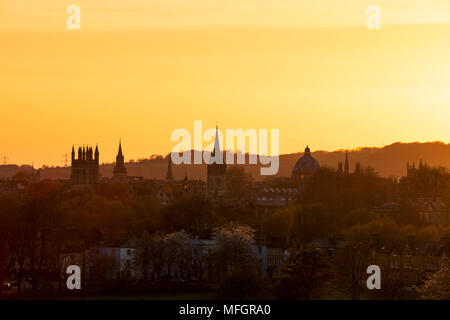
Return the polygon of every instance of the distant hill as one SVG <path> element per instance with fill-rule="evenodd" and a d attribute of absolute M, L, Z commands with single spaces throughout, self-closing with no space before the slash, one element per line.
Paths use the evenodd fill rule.
<path fill-rule="evenodd" d="M 17 173 L 23 171 L 30 172 L 32 171 L 32 167 L 28 165 L 21 165 L 21 166 L 13 164 L 9 164 L 5 165 L 0 165 L 0 179 L 10 178 L 13 176 Z"/>
<path fill-rule="evenodd" d="M 402 176 L 406 174 L 406 162 L 415 162 L 417 166 L 420 160 L 434 166 L 442 166 L 450 168 L 450 144 L 439 142 L 417 143 L 395 143 L 381 148 L 369 147 L 349 150 L 349 158 L 350 170 L 353 170 L 356 162 L 360 162 L 362 167 L 371 166 L 382 176 Z M 152 158 L 138 161 L 132 161 L 125 163 L 129 176 L 141 176 L 148 178 L 165 179 L 168 158 L 161 156 L 153 156 Z M 189 179 L 206 179 L 206 165 L 173 165 L 174 179 L 183 179 L 186 170 Z M 314 150 L 312 145 L 312 154 L 319 162 L 321 166 L 336 168 L 338 161 L 345 161 L 345 150 L 339 150 L 331 152 Z M 281 155 L 278 177 L 287 177 L 291 175 L 291 171 L 297 160 L 302 156 L 303 152 Z M 41 179 L 68 179 L 70 175 L 70 167 L 43 167 L 41 171 Z M 32 169 L 28 166 L 5 165 L 0 167 L 0 178 L 11 177 L 19 171 Z M 101 164 L 100 172 L 103 177 L 111 177 L 114 166 L 114 164 Z M 261 179 L 258 165 L 244 165 L 245 169 L 257 179 Z"/>
<path fill-rule="evenodd" d="M 414 162 L 417 166 L 421 160 L 432 166 L 441 166 L 450 168 L 450 144 L 446 144 L 441 142 L 433 142 L 421 143 L 417 142 L 411 143 L 402 143 L 398 142 L 381 148 L 362 148 L 349 151 L 349 158 L 350 168 L 353 169 L 356 161 L 359 161 L 363 167 L 370 165 L 382 176 L 402 176 L 406 174 L 406 166 L 407 162 Z M 330 152 L 324 152 L 320 151 L 313 154 L 321 165 L 326 165 L 332 167 L 336 167 L 338 161 L 344 161 L 345 157 L 345 150 Z"/>

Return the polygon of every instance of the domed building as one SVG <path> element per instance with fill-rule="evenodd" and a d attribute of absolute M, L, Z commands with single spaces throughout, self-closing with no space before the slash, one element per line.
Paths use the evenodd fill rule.
<path fill-rule="evenodd" d="M 319 169 L 319 162 L 314 158 L 311 155 L 308 145 L 305 149 L 304 155 L 297 161 L 292 171 L 292 178 L 298 180 L 303 180 L 304 176 L 314 173 L 315 171 Z"/>

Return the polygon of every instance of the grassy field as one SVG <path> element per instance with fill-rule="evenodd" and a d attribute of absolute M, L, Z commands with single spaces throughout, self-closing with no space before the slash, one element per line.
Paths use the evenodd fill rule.
<path fill-rule="evenodd" d="M 51 295 L 35 296 L 27 294 L 23 294 L 19 295 L 15 294 L 7 294 L 2 296 L 1 299 L 16 300 L 214 300 L 215 298 L 214 293 L 198 293 L 186 292 L 184 293 L 145 293 L 111 294 L 74 295 L 64 295 L 60 296 L 56 295 Z"/>
<path fill-rule="evenodd" d="M 133 293 L 129 294 L 99 295 L 89 295 L 82 297 L 66 297 L 62 299 L 65 299 L 102 300 L 213 300 L 215 296 L 211 293 L 194 293 L 162 294 L 136 294 Z"/>

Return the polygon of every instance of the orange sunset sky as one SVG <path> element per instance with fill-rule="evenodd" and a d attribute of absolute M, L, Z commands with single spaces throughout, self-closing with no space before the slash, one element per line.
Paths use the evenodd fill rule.
<path fill-rule="evenodd" d="M 301 152 L 308 143 L 312 149 L 330 150 L 366 146 L 381 146 L 397 141 L 450 141 L 450 0 L 207 0 L 0 0 L 0 105 L 2 118 L 0 129 L 0 157 L 7 156 L 10 163 L 42 165 L 62 165 L 63 155 L 69 154 L 72 145 L 99 144 L 101 162 L 112 162 L 116 154 L 118 141 L 121 137 L 126 159 L 148 158 L 152 154 L 167 154 L 176 143 L 170 140 L 172 131 L 183 127 L 193 132 L 193 120 L 203 120 L 204 129 L 214 127 L 217 120 L 221 128 L 280 128 L 280 153 Z M 381 9 L 381 30 L 366 29 L 366 7 L 376 3 Z M 81 30 L 66 30 L 67 6 L 73 4 L 81 6 Z"/>

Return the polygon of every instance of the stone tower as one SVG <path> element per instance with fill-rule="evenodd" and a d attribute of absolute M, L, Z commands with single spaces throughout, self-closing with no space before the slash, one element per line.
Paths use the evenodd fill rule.
<path fill-rule="evenodd" d="M 71 156 L 71 183 L 74 185 L 89 185 L 97 183 L 99 180 L 99 154 L 98 147 L 95 148 L 95 153 L 92 148 L 88 146 L 78 147 L 78 156 L 76 158 L 75 149 L 73 145 Z"/>
<path fill-rule="evenodd" d="M 119 141 L 119 144 L 118 153 L 116 157 L 116 161 L 113 173 L 113 179 L 114 181 L 123 182 L 127 182 L 128 178 L 127 177 L 127 172 L 124 163 L 124 157 L 122 152 L 121 141 Z"/>
<path fill-rule="evenodd" d="M 213 151 L 211 157 L 207 166 L 207 182 L 208 196 L 214 198 L 223 195 L 227 189 L 227 167 L 225 161 L 225 156 L 220 148 L 220 143 L 218 130 L 218 126 L 216 126 L 216 130 L 215 143 Z"/>

